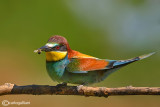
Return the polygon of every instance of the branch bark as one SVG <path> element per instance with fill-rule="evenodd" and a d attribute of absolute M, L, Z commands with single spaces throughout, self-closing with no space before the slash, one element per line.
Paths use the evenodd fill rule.
<path fill-rule="evenodd" d="M 160 95 L 160 87 L 134 87 L 130 86 L 117 88 L 113 88 L 99 87 L 89 87 L 81 85 L 79 86 L 69 86 L 60 84 L 56 86 L 42 85 L 34 85 L 18 86 L 14 84 L 9 83 L 5 83 L 5 84 L 0 86 L 0 95 L 6 95 L 23 94 L 40 95 L 74 95 L 89 96 L 93 96 L 106 97 L 116 95 Z"/>

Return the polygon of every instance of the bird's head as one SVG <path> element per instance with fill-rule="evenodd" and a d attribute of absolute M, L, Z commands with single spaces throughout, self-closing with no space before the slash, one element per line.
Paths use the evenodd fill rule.
<path fill-rule="evenodd" d="M 71 50 L 67 41 L 65 37 L 64 39 L 64 37 L 55 35 L 55 36 L 50 37 L 48 41 L 45 45 L 40 48 L 38 48 L 38 49 L 33 52 L 35 52 L 39 54 L 43 51 L 47 52 L 46 53 L 46 60 L 49 61 L 58 61 L 65 58 L 69 50 Z"/>

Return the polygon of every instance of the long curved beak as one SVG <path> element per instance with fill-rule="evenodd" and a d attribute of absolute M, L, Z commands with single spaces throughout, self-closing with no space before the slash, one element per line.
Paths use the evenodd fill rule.
<path fill-rule="evenodd" d="M 46 50 L 47 48 L 48 50 L 48 46 L 46 45 L 44 46 L 43 46 L 39 48 L 36 50 L 33 51 L 36 53 L 41 54 L 41 52 Z"/>

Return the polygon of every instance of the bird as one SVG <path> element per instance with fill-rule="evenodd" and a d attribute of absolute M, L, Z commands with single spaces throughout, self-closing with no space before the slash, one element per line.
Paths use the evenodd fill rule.
<path fill-rule="evenodd" d="M 133 58 L 125 60 L 118 60 L 102 59 L 81 53 L 77 51 L 71 49 L 69 44 L 66 38 L 62 36 L 56 35 L 52 36 L 51 36 L 45 45 L 41 47 L 34 51 L 36 53 L 40 54 L 43 52 L 45 52 L 46 58 L 46 69 L 48 73 L 52 80 L 57 82 L 60 83 L 67 83 L 84 85 L 88 85 L 100 82 L 104 80 L 108 77 L 108 75 L 129 64 L 143 59 L 148 57 L 154 54 L 156 52 L 154 52 L 140 56 Z"/>

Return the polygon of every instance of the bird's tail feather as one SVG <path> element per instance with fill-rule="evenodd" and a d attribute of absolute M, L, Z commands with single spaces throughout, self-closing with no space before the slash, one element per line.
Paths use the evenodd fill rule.
<path fill-rule="evenodd" d="M 136 61 L 144 59 L 156 53 L 154 52 L 140 56 L 130 59 L 126 60 L 118 60 L 114 62 L 113 67 L 113 68 L 118 67 L 120 67 L 131 63 Z"/>
<path fill-rule="evenodd" d="M 104 75 L 101 79 L 102 80 L 103 80 L 110 74 L 116 71 L 122 67 L 129 64 L 139 60 L 141 60 L 150 56 L 154 54 L 156 52 L 151 52 L 153 53 L 146 54 L 141 56 L 126 60 L 106 60 L 111 62 L 109 63 L 112 65 L 106 67 L 109 67 L 109 69 L 106 69 L 106 71 Z"/>
<path fill-rule="evenodd" d="M 156 53 L 157 52 L 154 52 L 140 56 L 139 57 L 140 61 L 142 59 L 144 59 Z"/>

